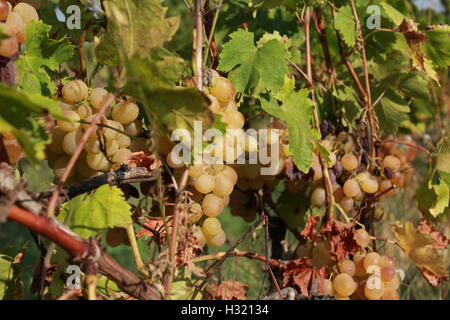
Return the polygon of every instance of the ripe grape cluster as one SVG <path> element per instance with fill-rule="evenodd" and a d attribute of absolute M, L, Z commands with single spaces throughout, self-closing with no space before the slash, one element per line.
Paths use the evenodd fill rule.
<path fill-rule="evenodd" d="M 343 300 L 355 299 L 360 300 L 399 300 L 398 289 L 400 285 L 402 272 L 395 269 L 395 261 L 390 257 L 385 255 L 381 255 L 376 252 L 357 252 L 352 259 L 346 259 L 339 262 L 337 266 L 337 274 L 331 279 L 324 279 L 324 291 L 326 295 L 334 296 L 336 299 Z M 359 229 L 356 236 L 360 243 L 364 242 L 368 244 L 369 236 L 365 230 Z"/>
<path fill-rule="evenodd" d="M 131 101 L 119 100 L 101 116 L 100 121 L 90 135 L 82 153 L 77 162 L 76 171 L 82 179 L 92 177 L 115 168 L 126 162 L 132 151 L 130 150 L 131 138 L 137 136 L 142 130 L 141 122 L 137 119 L 139 114 L 139 108 L 137 104 Z M 53 169 L 56 178 L 60 178 L 64 172 L 71 155 L 75 152 L 82 137 L 99 110 L 112 94 L 103 88 L 90 89 L 82 80 L 71 80 L 62 87 L 60 102 L 65 120 L 57 120 L 51 132 L 52 140 L 47 149 L 47 157 L 50 165 Z M 71 170 L 73 175 L 75 170 Z"/>
<path fill-rule="evenodd" d="M 13 57 L 19 52 L 19 44 L 26 43 L 26 27 L 32 20 L 37 21 L 39 20 L 39 16 L 35 8 L 31 5 L 25 2 L 21 2 L 13 7 L 11 3 L 4 0 L 0 0 L 0 21 L 1 31 L 9 36 L 8 38 L 4 39 L 0 42 L 0 55 L 4 57 Z"/>

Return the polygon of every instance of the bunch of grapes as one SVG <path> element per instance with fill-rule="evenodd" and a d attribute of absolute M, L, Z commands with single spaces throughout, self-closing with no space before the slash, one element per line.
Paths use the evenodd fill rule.
<path fill-rule="evenodd" d="M 37 21 L 39 20 L 39 16 L 35 8 L 31 5 L 25 2 L 21 2 L 13 7 L 10 2 L 4 0 L 0 0 L 0 24 L 2 32 L 9 36 L 9 37 L 0 41 L 0 55 L 4 57 L 13 57 L 18 53 L 20 44 L 26 43 L 26 27 L 32 20 Z"/>
<path fill-rule="evenodd" d="M 124 100 L 118 100 L 113 106 L 108 108 L 107 112 L 101 116 L 100 121 L 93 130 L 76 165 L 76 170 L 82 179 L 92 177 L 115 168 L 126 162 L 132 152 L 130 149 L 131 139 L 139 134 L 142 129 L 141 122 L 137 119 L 139 115 L 139 107 L 135 102 Z M 103 88 L 89 89 L 82 80 L 71 80 L 62 87 L 61 107 L 66 120 L 58 120 L 52 130 L 52 140 L 47 149 L 47 155 L 49 164 L 53 169 L 58 180 L 64 172 L 71 155 L 75 152 L 81 138 L 103 104 L 110 98 L 111 94 Z M 72 175 L 76 172 L 72 170 Z"/>

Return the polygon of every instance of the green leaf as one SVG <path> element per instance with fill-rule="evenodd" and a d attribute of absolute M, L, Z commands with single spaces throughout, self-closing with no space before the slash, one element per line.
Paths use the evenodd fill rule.
<path fill-rule="evenodd" d="M 387 3 L 385 2 L 381 2 L 380 4 L 383 8 L 390 20 L 397 26 L 398 26 L 402 23 L 404 19 L 407 19 L 403 14 L 393 7 Z"/>
<path fill-rule="evenodd" d="M 413 71 L 403 76 L 399 84 L 399 89 L 403 91 L 408 97 L 412 97 L 420 99 L 428 100 L 430 97 L 430 91 L 428 87 L 428 80 L 426 76 L 422 73 L 418 71 Z"/>
<path fill-rule="evenodd" d="M 308 90 L 303 89 L 298 92 L 292 92 L 283 103 L 280 107 L 274 99 L 267 101 L 263 99 L 261 101 L 263 109 L 268 113 L 284 121 L 287 125 L 289 138 L 289 150 L 293 155 L 294 161 L 299 170 L 306 173 L 309 171 L 313 155 L 312 155 L 314 147 L 312 141 L 317 141 L 320 137 L 319 131 L 313 127 L 312 123 L 313 115 L 313 106 L 312 102 L 308 97 Z"/>
<path fill-rule="evenodd" d="M 248 90 L 251 92 L 256 91 L 255 93 L 266 91 L 264 90 L 278 91 L 284 83 L 284 79 L 288 72 L 287 59 L 290 55 L 285 49 L 285 45 L 275 38 L 263 44 L 259 47 L 255 46 L 254 39 L 254 34 L 246 30 L 240 29 L 230 35 L 231 40 L 223 45 L 223 50 L 220 55 L 220 62 L 217 70 L 228 72 L 232 71 L 229 76 L 236 89 L 241 92 Z"/>
<path fill-rule="evenodd" d="M 131 216 L 131 208 L 125 199 L 122 191 L 118 188 L 114 186 L 104 185 L 99 188 L 91 194 L 83 194 L 76 197 L 63 205 L 60 213 L 58 219 L 63 222 L 68 218 L 67 225 L 75 232 L 83 238 L 87 238 L 98 235 L 101 231 L 107 228 L 118 227 L 124 228 L 132 223 Z"/>
<path fill-rule="evenodd" d="M 352 11 L 349 5 L 346 5 L 340 8 L 339 8 L 335 15 L 334 24 L 335 27 L 339 32 L 341 36 L 344 41 L 348 46 L 353 47 L 356 43 L 357 36 L 356 29 L 356 23 L 353 17 Z"/>
<path fill-rule="evenodd" d="M 170 41 L 178 28 L 179 24 L 179 17 L 166 17 L 167 8 L 162 6 L 163 0 L 112 0 L 103 2 L 108 20 L 108 26 L 105 34 L 97 49 L 97 57 L 100 62 L 114 66 L 118 65 L 120 61 L 136 56 L 142 58 L 147 57 L 153 50 L 161 48 L 165 42 Z"/>
<path fill-rule="evenodd" d="M 20 269 L 18 265 L 13 264 L 14 258 L 8 255 L 0 253 L 0 300 L 20 299 L 22 295 L 22 288 L 23 284 L 19 277 L 20 273 Z"/>
<path fill-rule="evenodd" d="M 427 55 L 436 67 L 441 68 L 448 68 L 450 65 L 450 26 L 446 25 L 442 26 L 438 25 L 434 29 L 426 31 L 425 33 L 428 39 L 427 43 L 425 45 L 425 51 Z"/>
<path fill-rule="evenodd" d="M 48 111 L 56 117 L 61 117 L 62 113 L 59 102 L 36 94 L 29 94 L 21 93 L 8 87 L 0 83 L 0 99 L 5 107 L 0 108 L 0 133 L 7 132 L 11 132 L 18 140 L 28 158 L 32 163 L 36 164 L 39 160 L 43 160 L 45 157 L 44 149 L 46 144 L 49 143 L 49 138 L 43 126 L 43 120 L 36 120 L 34 116 L 38 116 Z"/>
<path fill-rule="evenodd" d="M 401 97 L 392 91 L 388 90 L 379 103 L 375 108 L 376 113 L 379 121 L 380 127 L 385 133 L 394 133 L 398 131 L 403 121 L 409 120 L 408 112 L 411 112 L 407 102 Z"/>
<path fill-rule="evenodd" d="M 56 92 L 56 84 L 52 81 L 50 72 L 57 71 L 61 64 L 68 61 L 72 57 L 74 49 L 67 37 L 58 40 L 50 39 L 49 34 L 51 26 L 45 24 L 41 21 L 32 21 L 27 25 L 26 32 L 27 44 L 23 54 L 19 58 L 16 62 L 19 72 L 19 86 L 27 92 L 49 96 Z"/>

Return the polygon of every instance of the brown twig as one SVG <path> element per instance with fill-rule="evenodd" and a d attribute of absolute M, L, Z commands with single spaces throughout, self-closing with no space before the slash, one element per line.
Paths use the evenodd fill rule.
<path fill-rule="evenodd" d="M 274 259 L 252 252 L 244 252 L 236 250 L 235 250 L 229 254 L 229 257 L 243 257 L 254 260 L 257 260 L 264 263 L 268 262 L 272 267 L 279 268 L 283 266 L 283 263 L 278 260 Z M 197 263 L 210 260 L 218 260 L 222 258 L 227 253 L 225 252 L 217 252 L 217 253 L 201 256 L 197 258 L 192 260 L 192 262 Z"/>
<path fill-rule="evenodd" d="M 108 108 L 110 104 L 114 101 L 114 96 L 110 95 L 103 103 L 102 107 L 99 110 L 89 126 L 85 130 L 84 134 L 80 140 L 77 147 L 75 151 L 71 157 L 64 172 L 59 181 L 57 186 L 54 191 L 49 201 L 47 212 L 48 217 L 54 217 L 54 212 L 56 208 L 58 199 L 60 194 L 62 190 L 62 187 L 67 180 L 77 161 L 82 152 L 84 147 L 88 140 L 97 123 L 99 123 L 101 118 Z"/>
<path fill-rule="evenodd" d="M 391 143 L 402 144 L 407 146 L 413 148 L 426 152 L 428 155 L 432 153 L 427 149 L 424 147 L 410 143 L 400 141 L 392 139 L 385 139 L 381 142 L 382 144 Z"/>
<path fill-rule="evenodd" d="M 196 17 L 196 23 L 195 46 L 195 61 L 196 85 L 198 90 L 203 91 L 203 60 L 202 56 L 203 38 L 203 32 L 204 28 L 203 21 L 203 14 L 204 0 L 197 0 L 196 3 L 195 13 Z"/>

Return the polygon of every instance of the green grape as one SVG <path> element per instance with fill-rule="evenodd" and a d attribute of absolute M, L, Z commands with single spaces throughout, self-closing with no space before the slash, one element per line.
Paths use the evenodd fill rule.
<path fill-rule="evenodd" d="M 143 128 L 141 123 L 139 120 L 135 120 L 135 121 L 127 125 L 124 130 L 127 135 L 133 136 L 137 136 L 142 132 Z"/>
<path fill-rule="evenodd" d="M 206 194 L 212 192 L 215 186 L 215 180 L 213 176 L 208 174 L 201 174 L 195 181 L 194 186 L 196 190 L 204 194 Z"/>
<path fill-rule="evenodd" d="M 128 158 L 132 153 L 129 149 L 121 148 L 116 152 L 112 158 L 112 161 L 115 163 L 123 164 L 127 162 Z"/>
<path fill-rule="evenodd" d="M 138 105 L 132 102 L 127 101 L 123 101 L 119 103 L 113 108 L 111 113 L 112 119 L 122 124 L 126 125 L 131 123 L 136 120 L 139 114 L 139 109 Z"/>
<path fill-rule="evenodd" d="M 57 120 L 57 124 L 60 129 L 66 132 L 70 132 L 75 130 L 79 128 L 80 126 L 80 122 L 79 124 L 80 118 L 79 116 L 75 111 L 65 110 L 64 109 L 63 116 L 72 121 Z"/>
<path fill-rule="evenodd" d="M 110 164 L 106 157 L 101 153 L 88 153 L 86 159 L 86 161 L 89 167 L 95 170 L 99 170 L 104 171 L 108 170 Z"/>
<path fill-rule="evenodd" d="M 226 236 L 223 230 L 221 229 L 218 234 L 217 234 L 214 236 L 205 238 L 207 239 L 207 244 L 212 247 L 216 248 L 221 246 L 225 243 L 226 237 Z"/>
<path fill-rule="evenodd" d="M 209 217 L 205 219 L 203 223 L 202 230 L 206 238 L 211 238 L 218 234 L 222 230 L 220 221 L 216 218 L 213 217 Z"/>
<path fill-rule="evenodd" d="M 79 80 L 72 80 L 64 85 L 62 89 L 62 95 L 64 99 L 70 102 L 78 102 L 82 100 L 87 97 L 88 92 L 88 88 L 87 86 L 83 81 Z"/>
<path fill-rule="evenodd" d="M 89 100 L 93 108 L 97 110 L 99 110 L 108 99 L 111 95 L 110 93 L 103 88 L 96 88 L 94 89 L 93 89 L 90 95 Z"/>

